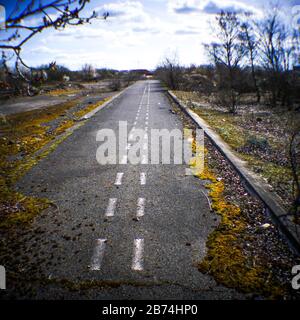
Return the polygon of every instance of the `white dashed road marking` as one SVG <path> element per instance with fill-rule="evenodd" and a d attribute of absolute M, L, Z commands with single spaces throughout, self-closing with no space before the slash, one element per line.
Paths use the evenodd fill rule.
<path fill-rule="evenodd" d="M 142 271 L 143 269 L 143 262 L 144 244 L 144 239 L 135 239 L 134 242 L 134 251 L 132 263 L 132 269 L 136 271 Z"/>
<path fill-rule="evenodd" d="M 132 263 L 132 270 L 137 271 L 142 271 L 144 268 L 144 239 L 138 238 L 134 240 L 134 247 Z M 97 239 L 96 238 L 91 261 L 90 270 L 100 270 L 106 246 L 107 239 Z M 146 112 L 145 127 L 146 133 L 148 129 L 150 90 L 150 83 L 145 88 L 139 106 L 134 123 L 133 127 L 129 136 L 129 140 L 133 140 L 133 131 L 135 130 L 142 106 L 144 98 L 147 92 L 147 101 Z M 114 216 L 116 208 L 117 202 L 117 198 L 110 198 L 105 214 L 108 218 Z M 145 213 L 145 198 L 138 198 L 137 203 L 137 217 L 142 217 Z M 118 172 L 115 181 L 114 185 L 122 185 L 122 181 L 124 174 L 123 172 Z M 146 185 L 146 173 L 141 171 L 140 176 L 140 185 Z M 147 155 L 142 155 L 142 163 L 147 165 L 148 159 Z M 127 164 L 127 155 L 124 155 L 121 161 L 121 164 Z M 148 150 L 148 144 L 144 142 L 143 146 L 143 150 Z M 147 132 L 144 136 L 144 140 L 148 140 Z M 131 144 L 127 144 L 127 150 L 131 149 Z"/>
<path fill-rule="evenodd" d="M 137 217 L 141 217 L 144 216 L 145 206 L 145 198 L 139 198 L 137 202 Z"/>
<path fill-rule="evenodd" d="M 110 198 L 109 201 L 109 203 L 106 210 L 106 214 L 104 214 L 108 217 L 110 217 L 114 216 L 114 212 L 116 207 L 117 199 L 118 198 Z"/>
<path fill-rule="evenodd" d="M 103 258 L 106 245 L 107 239 L 96 239 L 92 257 L 91 262 L 90 270 L 96 271 L 100 270 Z"/>
<path fill-rule="evenodd" d="M 140 181 L 141 185 L 145 185 L 146 183 L 146 173 L 142 172 L 141 174 L 140 172 Z"/>
<path fill-rule="evenodd" d="M 116 180 L 115 181 L 115 185 L 121 185 L 122 184 L 122 180 L 124 173 L 119 172 L 118 174 L 117 172 Z"/>

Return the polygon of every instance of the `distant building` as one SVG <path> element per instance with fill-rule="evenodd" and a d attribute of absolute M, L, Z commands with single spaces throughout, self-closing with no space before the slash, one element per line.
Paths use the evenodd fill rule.
<path fill-rule="evenodd" d="M 130 70 L 131 73 L 134 73 L 145 77 L 149 76 L 153 76 L 153 72 L 150 71 L 146 69 L 133 69 L 135 70 Z"/>

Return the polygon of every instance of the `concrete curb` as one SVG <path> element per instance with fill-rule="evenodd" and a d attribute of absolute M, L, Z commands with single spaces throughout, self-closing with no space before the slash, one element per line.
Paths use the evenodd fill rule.
<path fill-rule="evenodd" d="M 133 86 L 136 82 L 134 82 L 134 83 L 124 89 L 115 95 L 113 96 L 107 101 L 91 111 L 79 119 L 79 121 L 91 119 L 90 118 L 93 116 L 99 111 L 104 108 L 108 106 L 110 104 L 116 99 L 119 97 L 125 92 Z"/>
<path fill-rule="evenodd" d="M 267 211 L 270 215 L 272 219 L 277 225 L 283 234 L 296 252 L 300 255 L 300 227 L 293 223 L 290 216 L 287 216 L 285 209 L 281 206 L 279 198 L 270 190 L 270 186 L 265 183 L 261 178 L 257 176 L 246 167 L 246 162 L 238 158 L 228 144 L 224 142 L 220 136 L 200 117 L 183 103 L 171 92 L 167 91 L 169 95 L 180 107 L 199 127 L 203 129 L 206 135 L 215 146 L 230 163 L 240 176 L 251 193 L 254 193 L 264 204 Z"/>

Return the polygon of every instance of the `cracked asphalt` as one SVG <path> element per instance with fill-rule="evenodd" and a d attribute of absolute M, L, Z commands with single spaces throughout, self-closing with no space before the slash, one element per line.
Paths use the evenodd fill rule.
<path fill-rule="evenodd" d="M 154 80 L 139 81 L 129 88 L 108 106 L 97 113 L 63 142 L 46 158 L 39 162 L 18 184 L 18 189 L 28 195 L 48 198 L 58 206 L 48 209 L 33 222 L 29 230 L 20 235 L 18 240 L 22 245 L 21 253 L 16 253 L 27 257 L 21 260 L 22 268 L 13 271 L 21 276 L 24 282 L 30 282 L 30 277 L 35 280 L 30 285 L 34 287 L 34 294 L 23 293 L 17 283 L 11 287 L 7 278 L 7 294 L 21 298 L 42 299 L 241 299 L 246 298 L 234 290 L 218 285 L 213 278 L 198 271 L 197 264 L 205 255 L 207 237 L 218 224 L 218 216 L 210 211 L 207 200 L 203 194 L 204 188 L 203 182 L 193 177 L 185 175 L 186 165 L 140 164 L 136 165 L 128 164 L 100 165 L 96 158 L 97 149 L 101 143 L 96 141 L 97 130 L 108 128 L 118 133 L 118 121 L 127 121 L 129 131 L 134 127 L 138 129 L 182 129 L 183 124 L 179 116 L 170 112 L 171 106 L 160 83 Z M 109 209 L 110 198 L 114 201 Z M 141 183 L 141 172 L 145 181 Z"/>

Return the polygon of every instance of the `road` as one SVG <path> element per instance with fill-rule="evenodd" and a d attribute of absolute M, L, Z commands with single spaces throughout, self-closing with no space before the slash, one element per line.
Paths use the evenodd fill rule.
<path fill-rule="evenodd" d="M 0 101 L 0 116 L 6 116 L 22 112 L 45 108 L 56 105 L 61 104 L 74 100 L 78 100 L 83 103 L 87 100 L 92 100 L 96 99 L 100 100 L 108 97 L 114 94 L 114 92 L 109 92 L 109 83 L 105 81 L 101 81 L 94 83 L 84 83 L 80 84 L 85 88 L 83 90 L 76 92 L 68 92 L 67 90 L 58 95 L 44 94 L 40 94 L 35 96 L 29 97 L 24 96 L 20 97 L 13 97 L 7 100 Z M 72 88 L 79 89 L 74 85 L 68 88 L 72 90 Z"/>
<path fill-rule="evenodd" d="M 202 182 L 192 176 L 185 176 L 185 165 L 141 164 L 136 165 L 128 164 L 100 165 L 96 159 L 96 151 L 100 144 L 95 138 L 99 129 L 109 128 L 118 133 L 118 121 L 127 121 L 129 129 L 135 128 L 148 129 L 182 129 L 182 121 L 178 115 L 170 112 L 171 106 L 159 82 L 153 80 L 137 82 L 126 91 L 108 107 L 101 110 L 57 147 L 48 157 L 39 162 L 18 184 L 18 189 L 24 193 L 50 199 L 58 205 L 57 209 L 51 208 L 34 221 L 31 232 L 27 232 L 22 239 L 22 251 L 29 262 L 23 266 L 23 272 L 48 280 L 37 285 L 35 298 L 104 299 L 225 299 L 242 298 L 237 292 L 218 285 L 213 278 L 198 271 L 197 264 L 205 254 L 205 245 L 208 236 L 218 224 L 218 216 L 210 212 L 207 200 L 203 194 L 204 187 Z M 72 290 L 77 283 L 82 285 L 79 290 Z"/>

